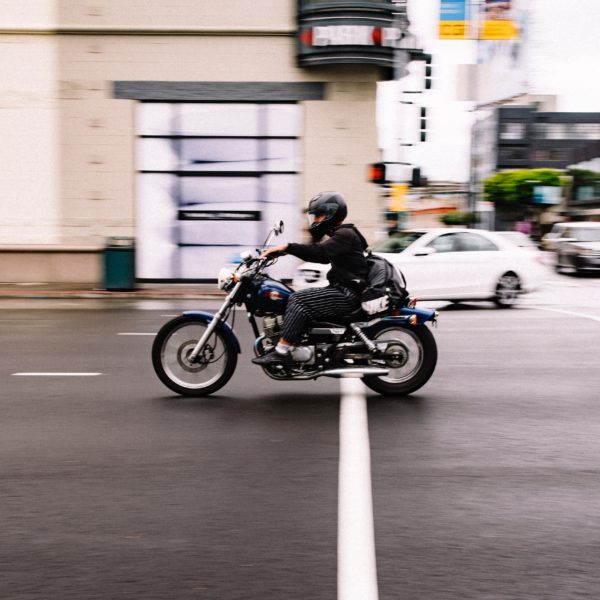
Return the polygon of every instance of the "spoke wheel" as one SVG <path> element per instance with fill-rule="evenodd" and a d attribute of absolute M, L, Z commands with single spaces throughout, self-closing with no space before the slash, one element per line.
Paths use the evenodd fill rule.
<path fill-rule="evenodd" d="M 217 327 L 195 360 L 191 360 L 191 355 L 197 343 L 206 331 L 208 324 L 203 319 L 192 316 L 181 316 L 165 324 L 157 334 L 152 349 L 152 360 L 155 371 L 162 382 L 172 390 L 182 395 L 199 396 L 211 394 L 225 385 L 233 374 L 237 363 L 237 353 L 230 343 L 222 328 Z"/>
<path fill-rule="evenodd" d="M 375 343 L 388 342 L 387 348 L 382 357 L 386 367 L 390 369 L 388 375 L 382 376 L 364 376 L 364 383 L 373 390 L 383 395 L 406 395 L 415 391 L 424 385 L 434 372 L 437 360 L 437 348 L 435 340 L 426 325 L 415 326 L 383 325 L 374 333 L 369 336 Z"/>

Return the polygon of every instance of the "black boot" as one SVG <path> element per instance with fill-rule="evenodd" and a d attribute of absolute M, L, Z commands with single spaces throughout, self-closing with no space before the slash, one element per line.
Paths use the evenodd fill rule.
<path fill-rule="evenodd" d="M 285 366 L 292 365 L 296 362 L 292 359 L 291 352 L 284 353 L 280 353 L 273 349 L 267 353 L 260 357 L 253 358 L 251 363 L 257 364 L 261 366 L 280 365 Z"/>

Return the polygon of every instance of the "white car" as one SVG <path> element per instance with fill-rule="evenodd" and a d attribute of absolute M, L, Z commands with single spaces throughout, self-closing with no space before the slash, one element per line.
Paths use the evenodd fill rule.
<path fill-rule="evenodd" d="M 383 256 L 400 269 L 406 279 L 409 293 L 420 300 L 447 300 L 457 302 L 463 300 L 492 300 L 500 307 L 510 307 L 515 303 L 519 295 L 537 289 L 549 274 L 549 270 L 543 263 L 542 253 L 520 247 L 508 238 L 497 233 L 483 230 L 437 228 L 409 230 L 398 232 L 373 248 L 374 253 Z M 296 290 L 327 285 L 326 273 L 330 268 L 328 264 L 304 263 L 297 268 L 292 284 Z"/>

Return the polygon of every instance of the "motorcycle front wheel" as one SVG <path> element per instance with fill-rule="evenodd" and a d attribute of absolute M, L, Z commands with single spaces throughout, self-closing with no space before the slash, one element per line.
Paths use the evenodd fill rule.
<path fill-rule="evenodd" d="M 188 315 L 183 315 L 168 322 L 159 331 L 152 346 L 152 359 L 154 370 L 163 384 L 178 394 L 189 396 L 205 396 L 213 393 L 225 385 L 234 373 L 237 362 L 237 351 L 230 343 L 224 331 L 219 327 L 214 331 L 201 351 L 196 361 L 191 361 L 189 357 L 198 342 L 208 327 L 208 323 L 199 317 Z"/>
<path fill-rule="evenodd" d="M 437 361 L 437 346 L 434 337 L 426 325 L 406 326 L 383 323 L 369 338 L 376 343 L 387 342 L 387 349 L 383 358 L 386 367 L 390 369 L 388 375 L 382 376 L 377 375 L 365 376 L 363 382 L 372 390 L 383 395 L 404 396 L 414 392 L 423 386 L 433 374 Z"/>

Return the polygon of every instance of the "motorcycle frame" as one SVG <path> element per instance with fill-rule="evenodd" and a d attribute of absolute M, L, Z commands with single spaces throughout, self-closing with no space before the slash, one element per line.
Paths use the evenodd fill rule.
<path fill-rule="evenodd" d="M 363 342 L 370 352 L 377 352 L 377 345 L 364 333 L 363 329 L 368 329 L 383 320 L 392 321 L 406 325 L 421 325 L 428 321 L 435 323 L 438 315 L 437 311 L 430 309 L 418 309 L 411 307 L 405 307 L 398 310 L 398 314 L 380 317 L 365 321 L 354 322 L 343 325 L 347 333 L 349 329 Z M 240 303 L 238 295 L 245 282 L 242 276 L 235 284 L 218 310 L 208 324 L 207 328 L 189 356 L 189 361 L 195 361 L 215 330 L 227 317 L 233 305 Z M 260 334 L 255 315 L 248 310 L 247 315 L 256 339 Z M 268 246 L 274 235 L 278 235 L 282 230 L 282 221 L 278 227 L 277 225 L 271 229 L 264 244 L 263 249 Z"/>

